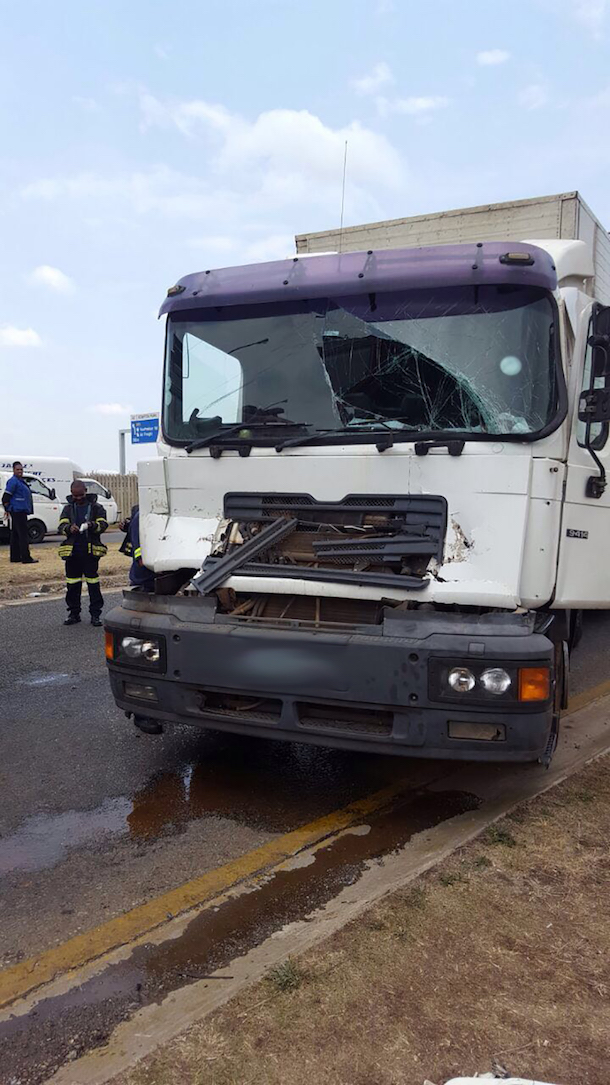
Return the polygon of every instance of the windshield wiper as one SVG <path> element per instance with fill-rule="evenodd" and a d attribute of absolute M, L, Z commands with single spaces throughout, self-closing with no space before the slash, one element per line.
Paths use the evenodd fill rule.
<path fill-rule="evenodd" d="M 275 401 L 264 407 L 255 408 L 247 419 L 226 428 L 218 426 L 210 433 L 192 442 L 186 446 L 186 452 L 189 454 L 197 450 L 208 446 L 218 438 L 226 438 L 242 431 L 269 425 L 279 425 L 285 427 L 298 427 L 307 426 L 307 423 L 293 422 L 287 419 L 282 419 L 277 416 L 279 411 L 274 414 L 270 414 L 274 408 L 278 407 L 287 400 Z M 219 418 L 210 420 L 220 422 Z"/>
<path fill-rule="evenodd" d="M 458 456 L 462 454 L 465 444 L 465 438 L 457 438 L 438 439 L 432 436 L 420 436 L 422 432 L 404 429 L 396 430 L 380 421 L 379 426 L 384 429 L 384 436 L 376 444 L 377 450 L 382 453 L 393 446 L 395 436 L 399 436 L 404 440 L 408 433 L 408 440 L 415 440 L 415 451 L 418 456 L 426 456 L 430 448 L 446 447 L 450 455 Z M 317 430 L 289 440 L 282 442 L 276 446 L 276 451 L 280 452 L 285 448 L 301 446 L 315 440 L 342 433 L 371 433 L 375 431 L 369 426 L 347 426 L 339 428 L 326 430 Z"/>
<path fill-rule="evenodd" d="M 303 445 L 318 439 L 322 439 L 328 436 L 339 434 L 358 433 L 369 433 L 374 432 L 374 428 L 364 423 L 357 426 L 350 425 L 326 430 L 315 430 L 304 435 L 283 441 L 276 446 L 276 452 L 281 452 L 284 448 L 297 447 Z M 381 422 L 377 424 L 390 433 L 394 432 L 392 428 Z"/>
<path fill-rule="evenodd" d="M 295 438 L 292 438 L 282 442 L 275 446 L 275 449 L 279 454 L 284 448 L 295 447 L 306 444 L 314 440 L 339 433 L 343 433 L 347 432 L 346 426 L 337 428 L 325 430 L 315 430 Z"/>

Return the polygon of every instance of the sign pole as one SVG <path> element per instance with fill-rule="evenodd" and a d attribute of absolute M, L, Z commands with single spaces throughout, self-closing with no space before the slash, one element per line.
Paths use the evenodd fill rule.
<path fill-rule="evenodd" d="M 126 434 L 131 431 L 128 429 L 119 429 L 119 474 L 124 475 L 126 474 L 126 463 L 125 440 Z"/>

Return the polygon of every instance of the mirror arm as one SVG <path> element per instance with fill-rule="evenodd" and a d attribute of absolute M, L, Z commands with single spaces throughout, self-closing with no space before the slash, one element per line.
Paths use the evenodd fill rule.
<path fill-rule="evenodd" d="M 590 446 L 588 434 L 585 442 L 587 449 L 599 470 L 599 475 L 591 475 L 587 480 L 585 491 L 585 496 L 598 499 L 602 497 L 607 485 L 606 471 L 595 450 Z"/>
<path fill-rule="evenodd" d="M 587 420 L 585 435 L 585 445 L 599 471 L 599 475 L 591 475 L 587 480 L 585 490 L 585 496 L 596 499 L 601 498 L 606 489 L 607 481 L 605 468 L 591 444 L 591 422 Z M 593 349 L 598 348 L 603 352 L 605 359 L 603 370 L 604 374 L 608 374 L 608 364 L 609 360 L 608 347 L 608 337 L 593 334 L 588 339 L 588 345 Z M 592 356 L 589 392 L 593 392 L 595 388 L 595 379 L 596 379 L 594 359 Z"/>

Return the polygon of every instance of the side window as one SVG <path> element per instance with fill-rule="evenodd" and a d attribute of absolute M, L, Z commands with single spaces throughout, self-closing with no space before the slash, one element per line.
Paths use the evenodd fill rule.
<path fill-rule="evenodd" d="M 587 342 L 584 367 L 583 372 L 582 391 L 593 389 L 604 389 L 610 387 L 610 374 L 601 372 L 603 355 L 589 345 L 588 340 L 594 330 L 594 321 L 592 317 L 587 334 Z M 610 427 L 608 423 L 591 423 L 590 431 L 591 447 L 596 451 L 603 449 L 607 441 Z M 577 427 L 577 440 L 580 447 L 585 447 L 586 423 L 579 420 Z M 592 374 L 592 367 L 595 363 L 596 372 Z M 608 310 L 602 310 L 602 314 Z"/>
<path fill-rule="evenodd" d="M 24 479 L 29 487 L 33 495 L 35 495 L 50 499 L 50 495 L 49 488 L 40 480 L 34 476 L 24 476 Z"/>
<path fill-rule="evenodd" d="M 90 481 L 86 483 L 87 492 L 94 495 L 99 498 L 100 497 L 105 497 L 105 491 L 99 483 Z"/>
<path fill-rule="evenodd" d="M 182 422 L 187 423 L 195 410 L 202 417 L 220 415 L 225 423 L 239 422 L 240 392 L 242 381 L 242 368 L 239 359 L 186 331 L 183 341 L 182 405 Z"/>

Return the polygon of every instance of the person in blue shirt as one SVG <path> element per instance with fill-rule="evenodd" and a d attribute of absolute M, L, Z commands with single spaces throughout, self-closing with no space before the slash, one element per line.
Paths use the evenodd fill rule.
<path fill-rule="evenodd" d="M 132 507 L 131 516 L 118 525 L 126 532 L 126 537 L 119 551 L 132 558 L 132 563 L 129 574 L 129 579 L 132 589 L 147 592 L 154 592 L 154 572 L 146 567 L 142 562 L 139 528 L 139 504 Z"/>
<path fill-rule="evenodd" d="M 2 505 L 10 517 L 11 526 L 10 535 L 10 562 L 15 563 L 20 562 L 25 564 L 36 563 L 37 559 L 31 557 L 29 548 L 27 519 L 33 512 L 33 501 L 31 492 L 29 487 L 23 479 L 23 465 L 16 460 L 13 464 L 13 475 L 7 480 L 5 492 L 2 496 Z"/>

